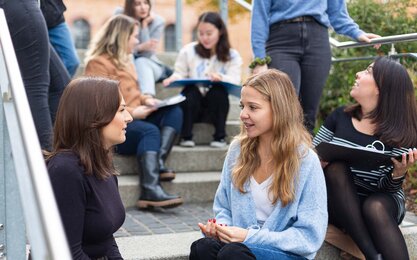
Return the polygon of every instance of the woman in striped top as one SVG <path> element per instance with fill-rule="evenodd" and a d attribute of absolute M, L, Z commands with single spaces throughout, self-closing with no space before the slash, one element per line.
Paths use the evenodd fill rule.
<path fill-rule="evenodd" d="M 356 146 L 367 146 L 377 140 L 385 144 L 385 152 L 395 157 L 402 155 L 400 160 L 392 159 L 392 164 L 376 167 L 370 167 L 357 166 L 340 161 L 330 162 L 322 162 L 326 179 L 328 198 L 329 222 L 346 230 L 357 244 L 367 259 L 409 259 L 406 245 L 398 225 L 405 216 L 405 200 L 402 185 L 407 169 L 412 166 L 417 158 L 417 108 L 412 82 L 405 68 L 396 61 L 387 58 L 379 57 L 365 70 L 357 73 L 355 83 L 350 93 L 357 103 L 353 105 L 336 109 L 326 120 L 314 139 L 313 144 L 317 145 L 323 141 L 331 141 Z"/>

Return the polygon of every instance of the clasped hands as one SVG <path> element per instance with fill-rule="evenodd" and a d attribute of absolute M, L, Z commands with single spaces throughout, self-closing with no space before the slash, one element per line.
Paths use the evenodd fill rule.
<path fill-rule="evenodd" d="M 249 230 L 234 226 L 228 226 L 225 224 L 216 223 L 216 219 L 209 219 L 206 224 L 198 223 L 199 228 L 203 232 L 206 237 L 210 237 L 216 239 L 217 239 L 225 243 L 236 242 L 243 242 L 247 235 L 248 231 Z"/>

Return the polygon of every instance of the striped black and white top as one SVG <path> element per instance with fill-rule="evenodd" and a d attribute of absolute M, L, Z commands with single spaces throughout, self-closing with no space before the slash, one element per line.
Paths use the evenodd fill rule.
<path fill-rule="evenodd" d="M 350 164 L 350 167 L 357 190 L 359 196 L 366 197 L 375 192 L 383 192 L 392 196 L 397 203 L 398 211 L 397 221 L 400 223 L 405 213 L 405 197 L 402 188 L 404 177 L 399 179 L 394 180 L 391 176 L 393 169 L 393 164 L 388 164 L 377 167 L 356 167 Z M 365 147 L 372 144 L 378 139 L 374 136 L 365 134 L 360 132 L 355 129 L 352 122 L 352 118 L 349 114 L 344 112 L 344 107 L 340 107 L 327 117 L 324 123 L 319 130 L 313 141 L 313 145 L 316 146 L 323 141 L 348 145 L 356 147 Z M 396 148 L 385 145 L 385 153 L 394 157 L 398 156 L 405 152 L 408 152 L 408 148 Z"/>

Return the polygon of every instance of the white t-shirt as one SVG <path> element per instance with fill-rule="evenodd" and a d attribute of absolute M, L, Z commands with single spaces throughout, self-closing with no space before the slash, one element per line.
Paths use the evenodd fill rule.
<path fill-rule="evenodd" d="M 266 179 L 266 180 L 259 184 L 251 175 L 250 180 L 250 187 L 256 210 L 256 215 L 258 222 L 263 224 L 273 211 L 274 207 L 272 203 L 272 195 L 269 194 L 269 188 L 272 183 L 273 177 L 272 175 Z"/>

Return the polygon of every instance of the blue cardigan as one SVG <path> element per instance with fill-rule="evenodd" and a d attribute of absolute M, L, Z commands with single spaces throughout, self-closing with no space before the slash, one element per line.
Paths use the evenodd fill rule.
<path fill-rule="evenodd" d="M 279 250 L 303 256 L 312 260 L 324 241 L 327 228 L 328 219 L 327 208 L 327 198 L 325 182 L 323 172 L 318 158 L 314 151 L 309 149 L 302 159 L 299 174 L 299 179 L 296 188 L 296 195 L 294 201 L 282 209 L 281 204 L 278 200 L 275 208 L 262 227 L 258 226 L 256 217 L 254 201 L 250 191 L 244 194 L 240 193 L 234 186 L 231 179 L 231 173 L 240 151 L 240 145 L 238 141 L 234 141 L 230 146 L 224 164 L 220 183 L 216 193 L 213 207 L 217 222 L 232 226 L 236 226 L 248 229 L 249 231 L 247 236 L 243 243 L 249 245 L 263 245 L 275 248 Z M 249 183 L 244 190 L 248 190 Z"/>

